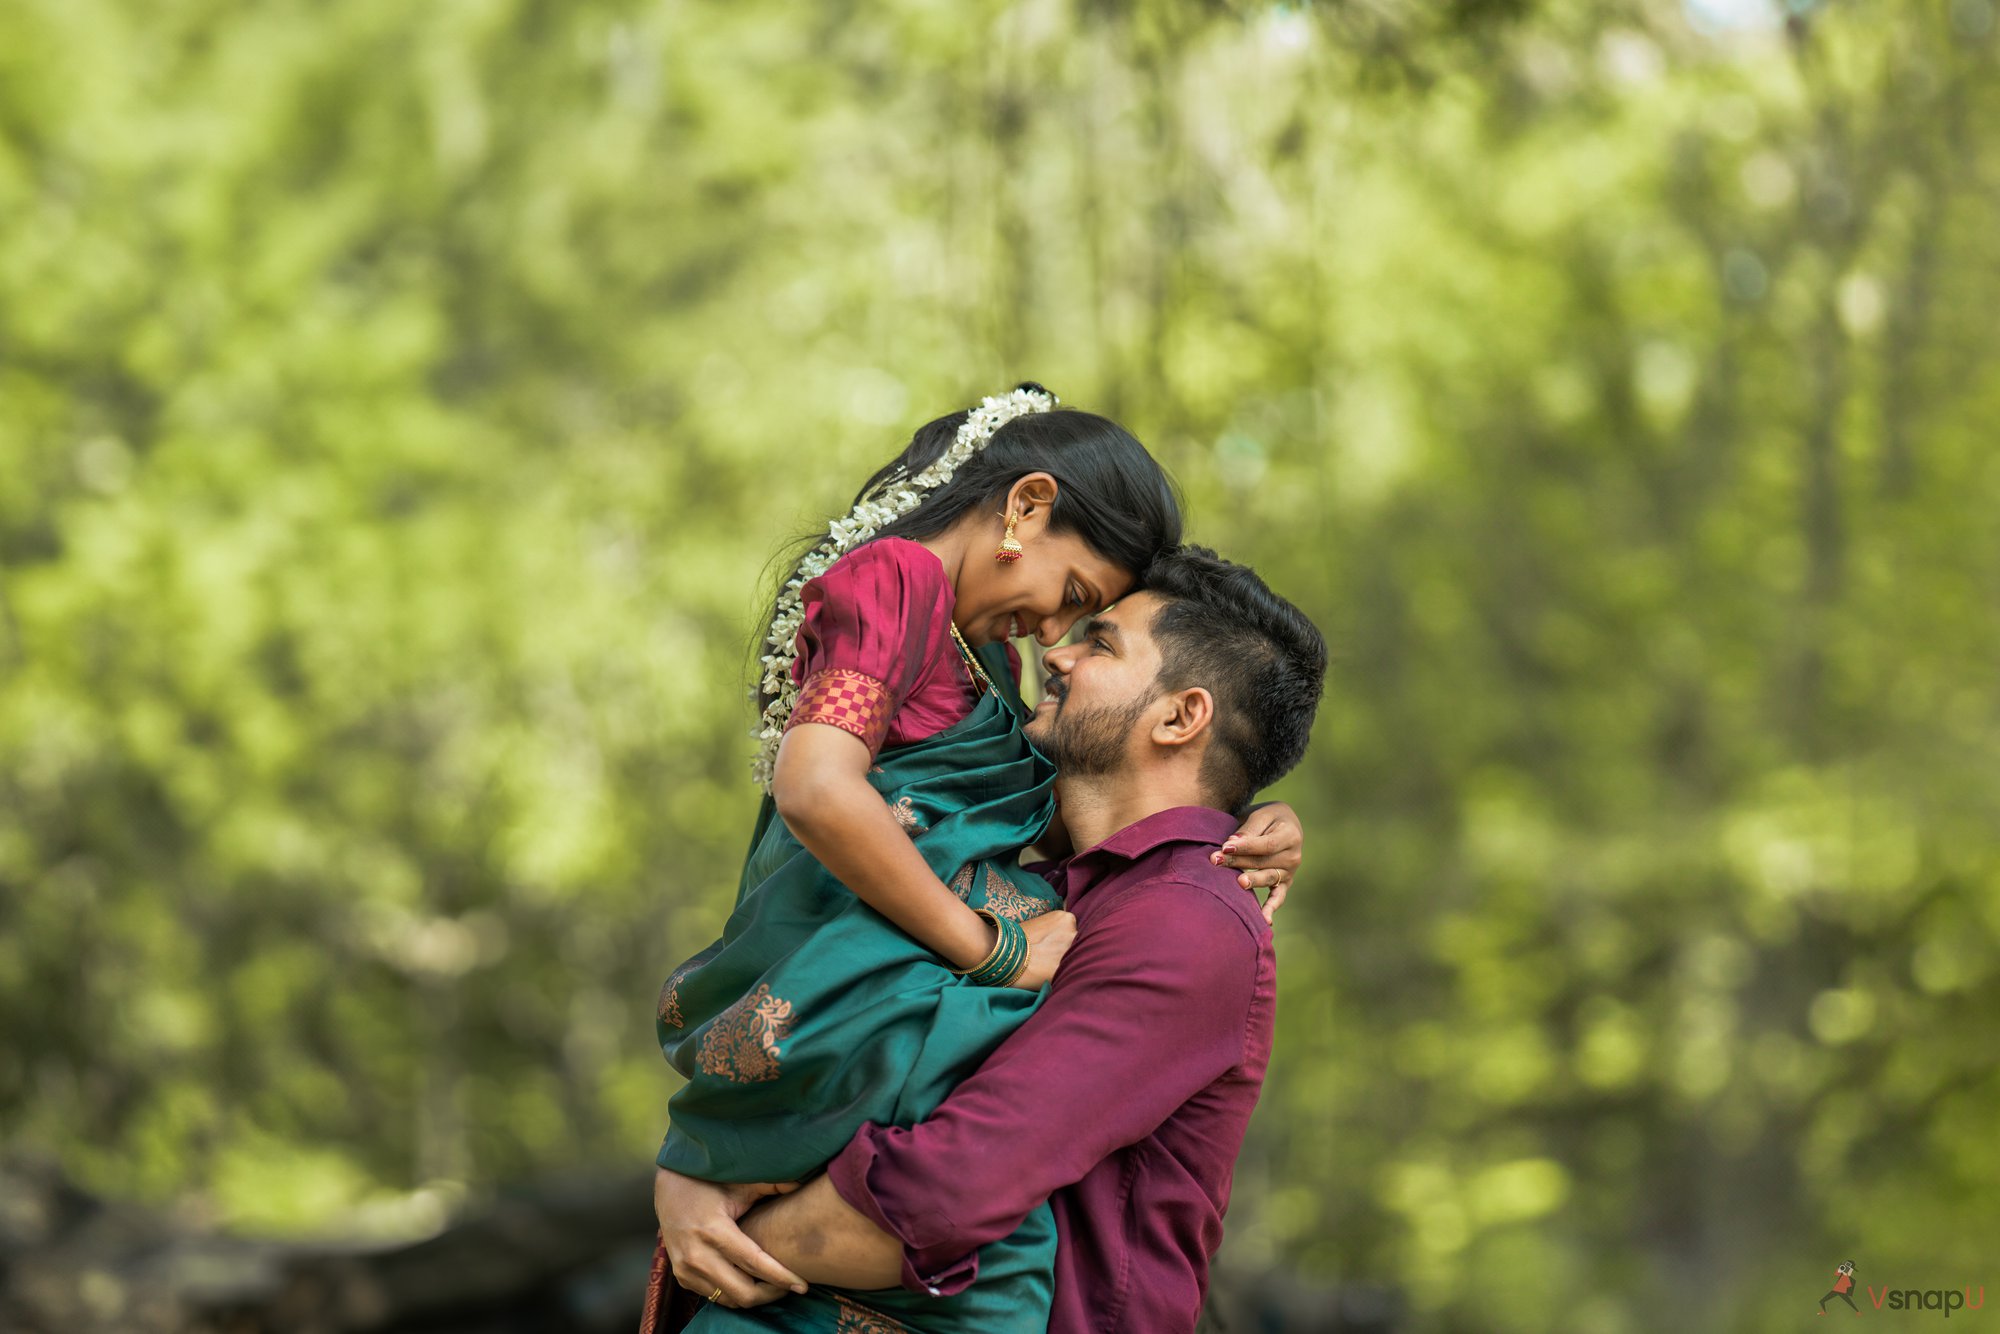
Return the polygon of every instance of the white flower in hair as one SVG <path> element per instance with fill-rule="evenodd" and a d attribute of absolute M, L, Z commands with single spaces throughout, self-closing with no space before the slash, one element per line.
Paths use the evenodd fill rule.
<path fill-rule="evenodd" d="M 761 693 L 773 695 L 753 732 L 761 744 L 751 767 L 756 781 L 768 791 L 772 780 L 778 748 L 799 694 L 790 672 L 797 655 L 796 637 L 804 618 L 801 591 L 806 583 L 823 574 L 841 555 L 872 538 L 883 528 L 917 509 L 928 494 L 949 481 L 959 467 L 987 444 L 1002 425 L 1020 415 L 1050 411 L 1060 402 L 1053 394 L 1033 389 L 1018 389 L 983 399 L 960 426 L 951 445 L 933 462 L 913 476 L 895 475 L 862 497 L 852 510 L 829 524 L 828 535 L 800 561 L 796 573 L 783 587 L 764 643 L 771 651 L 762 656 Z"/>

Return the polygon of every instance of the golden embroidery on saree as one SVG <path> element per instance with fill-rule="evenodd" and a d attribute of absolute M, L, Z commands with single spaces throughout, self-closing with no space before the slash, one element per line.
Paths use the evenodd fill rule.
<path fill-rule="evenodd" d="M 947 885 L 961 901 L 968 901 L 972 890 L 975 870 L 975 864 L 967 864 L 958 871 Z"/>
<path fill-rule="evenodd" d="M 1003 877 L 991 866 L 987 866 L 985 879 L 986 907 L 996 915 L 1019 921 L 1050 911 L 1054 905 L 1050 901 L 1024 893 Z"/>
<path fill-rule="evenodd" d="M 834 1298 L 840 1315 L 834 1334 L 907 1334 L 907 1327 L 882 1314 L 836 1294 Z"/>
<path fill-rule="evenodd" d="M 903 829 L 912 835 L 927 831 L 928 827 L 921 823 L 921 818 L 914 809 L 912 797 L 904 796 L 890 806 L 891 813 Z"/>
<path fill-rule="evenodd" d="M 772 994 L 768 984 L 762 984 L 719 1015 L 701 1039 L 698 1054 L 699 1068 L 705 1073 L 740 1083 L 769 1082 L 780 1075 L 781 1044 L 789 1035 L 793 1020 L 793 1004 Z"/>
<path fill-rule="evenodd" d="M 669 976 L 663 985 L 659 997 L 658 1014 L 660 1021 L 671 1027 L 680 1028 L 684 1026 L 684 1019 L 678 997 L 678 990 L 680 983 L 700 965 L 696 960 L 690 960 L 677 967 Z"/>

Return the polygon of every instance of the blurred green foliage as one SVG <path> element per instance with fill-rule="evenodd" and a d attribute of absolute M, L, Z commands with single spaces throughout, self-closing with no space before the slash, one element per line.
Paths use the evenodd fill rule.
<path fill-rule="evenodd" d="M 113 1194 L 191 1198 L 238 1227 L 422 1228 L 464 1190 L 552 1168 L 649 1162 L 671 1083 L 650 1038 L 658 980 L 720 927 L 753 809 L 744 671 L 767 556 L 834 506 L 921 421 L 1029 376 L 1132 427 L 1187 485 L 1194 535 L 1254 564 L 1319 618 L 1340 650 L 1314 752 L 1280 790 L 1309 820 L 1309 864 L 1281 920 L 1281 1048 L 1239 1174 L 1227 1260 L 1404 1289 L 1420 1327 L 1502 1330 L 1760 1329 L 1804 1311 L 1843 1257 L 1900 1286 L 1985 1282 L 2000 1168 L 1999 558 L 2000 85 L 1992 0 L 1793 2 L 1781 24 L 1754 0 L 1407 5 L 574 3 L 26 0 L 0 11 L 0 1119 Z"/>

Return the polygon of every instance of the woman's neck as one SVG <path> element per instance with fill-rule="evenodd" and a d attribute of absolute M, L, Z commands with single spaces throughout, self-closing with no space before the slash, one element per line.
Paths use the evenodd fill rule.
<path fill-rule="evenodd" d="M 971 533 L 968 525 L 961 521 L 936 536 L 913 540 L 938 558 L 956 595 L 967 554 L 971 544 Z"/>

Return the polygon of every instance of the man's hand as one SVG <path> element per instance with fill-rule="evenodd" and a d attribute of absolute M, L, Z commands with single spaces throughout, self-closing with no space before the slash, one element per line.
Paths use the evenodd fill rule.
<path fill-rule="evenodd" d="M 742 1220 L 749 1237 L 817 1283 L 846 1288 L 872 1289 L 898 1286 L 902 1276 L 902 1244 L 848 1204 L 835 1189 L 829 1177 L 822 1175 L 783 1199 L 763 1201 Z"/>
<path fill-rule="evenodd" d="M 1273 922 L 1302 859 L 1303 833 L 1295 811 L 1283 802 L 1270 802 L 1254 808 L 1241 826 L 1210 858 L 1213 864 L 1239 869 L 1238 883 L 1247 889 L 1270 888 L 1262 910 L 1267 922 Z"/>
<path fill-rule="evenodd" d="M 806 1289 L 804 1281 L 780 1264 L 742 1232 L 736 1221 L 758 1201 L 797 1189 L 796 1183 L 720 1184 L 699 1180 L 662 1168 L 656 1174 L 654 1198 L 656 1214 L 676 1282 L 706 1299 L 719 1290 L 718 1305 L 751 1308 Z"/>

